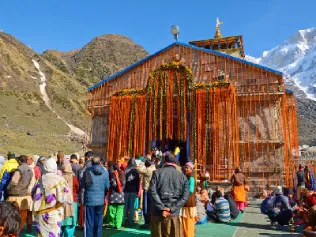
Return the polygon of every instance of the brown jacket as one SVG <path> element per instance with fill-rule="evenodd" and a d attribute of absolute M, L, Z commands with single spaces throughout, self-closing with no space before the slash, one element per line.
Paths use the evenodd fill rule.
<path fill-rule="evenodd" d="M 150 167 L 146 167 L 143 162 L 140 167 L 139 165 L 139 170 L 138 168 L 139 173 L 143 175 L 143 183 L 142 181 L 143 186 L 143 190 L 147 191 L 149 188 L 150 183 L 153 173 L 156 169 L 155 165 L 151 165 Z"/>
<path fill-rule="evenodd" d="M 246 179 L 245 181 L 245 177 L 243 173 L 235 173 L 237 174 L 233 174 L 232 179 L 232 184 L 235 186 L 240 186 L 245 185 Z"/>

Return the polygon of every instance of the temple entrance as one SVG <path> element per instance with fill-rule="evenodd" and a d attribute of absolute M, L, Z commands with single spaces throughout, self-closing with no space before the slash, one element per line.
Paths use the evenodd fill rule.
<path fill-rule="evenodd" d="M 188 154 L 187 149 L 188 135 L 190 130 L 188 126 L 187 113 L 189 106 L 188 102 L 190 89 L 192 84 L 192 76 L 190 70 L 186 67 L 177 63 L 163 64 L 159 69 L 150 74 L 150 76 L 146 90 L 146 111 L 147 125 L 146 133 L 147 137 L 146 142 L 146 153 L 153 149 L 153 143 L 159 149 L 163 151 L 167 149 L 173 152 L 178 145 L 180 149 L 180 155 L 179 160 L 181 164 L 185 163 Z"/>
<path fill-rule="evenodd" d="M 150 147 L 150 151 L 154 150 L 155 147 L 160 151 L 163 153 L 169 151 L 174 152 L 176 151 L 176 147 L 179 152 L 179 154 L 175 154 L 177 160 L 181 166 L 186 165 L 184 164 L 188 161 L 189 155 L 188 157 L 187 145 L 187 141 L 182 141 L 167 139 L 163 139 L 165 140 L 155 140 L 151 141 Z"/>

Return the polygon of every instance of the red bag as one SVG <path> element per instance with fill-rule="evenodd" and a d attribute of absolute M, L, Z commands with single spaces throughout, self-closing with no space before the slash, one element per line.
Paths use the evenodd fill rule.
<path fill-rule="evenodd" d="M 122 192 L 123 190 L 121 182 L 119 178 L 119 175 L 116 169 L 113 173 L 115 175 L 117 186 L 118 192 Z"/>

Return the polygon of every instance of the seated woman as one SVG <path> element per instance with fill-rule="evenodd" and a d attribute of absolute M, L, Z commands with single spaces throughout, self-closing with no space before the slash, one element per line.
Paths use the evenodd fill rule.
<path fill-rule="evenodd" d="M 196 224 L 205 224 L 207 221 L 207 217 L 205 207 L 203 203 L 202 203 L 200 199 L 200 195 L 197 195 L 196 198 L 196 204 L 197 212 L 198 222 L 197 220 Z"/>
<path fill-rule="evenodd" d="M 201 191 L 198 193 L 199 190 L 201 190 L 200 186 L 195 189 L 197 190 L 196 197 L 196 205 L 198 221 L 197 220 L 196 224 L 205 224 L 207 222 L 207 218 L 205 206 L 205 198 Z"/>

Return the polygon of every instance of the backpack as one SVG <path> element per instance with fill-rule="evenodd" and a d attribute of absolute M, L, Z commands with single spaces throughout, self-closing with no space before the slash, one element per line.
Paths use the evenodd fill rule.
<path fill-rule="evenodd" d="M 272 211 L 273 211 L 274 205 L 274 204 L 276 197 L 274 196 L 270 196 L 268 197 L 261 203 L 260 207 L 261 213 L 266 214 L 267 214 Z"/>
<path fill-rule="evenodd" d="M 0 182 L 0 200 L 5 200 L 7 197 L 7 187 L 9 184 L 12 178 L 14 172 L 11 172 L 11 173 L 6 170 L 3 174 L 2 178 Z"/>

